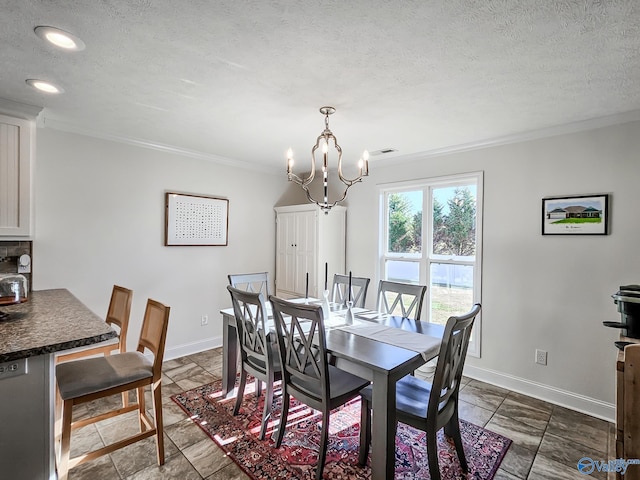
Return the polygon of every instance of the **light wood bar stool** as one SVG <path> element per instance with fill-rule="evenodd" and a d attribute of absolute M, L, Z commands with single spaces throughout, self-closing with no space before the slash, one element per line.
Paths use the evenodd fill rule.
<path fill-rule="evenodd" d="M 68 351 L 64 351 L 55 355 L 55 364 L 73 360 L 99 355 L 109 355 L 114 352 L 121 353 L 126 351 L 126 340 L 133 294 L 132 290 L 117 285 L 113 285 L 111 297 L 106 317 L 105 322 L 112 327 L 117 327 L 119 336 L 117 341 L 108 341 L 88 346 L 80 347 Z M 127 392 L 122 392 L 122 404 L 124 408 L 128 405 L 128 396 Z M 59 411 L 59 405 L 56 405 L 56 411 Z"/>
<path fill-rule="evenodd" d="M 170 308 L 150 298 L 147 302 L 137 351 L 84 359 L 61 363 L 56 366 L 57 394 L 62 404 L 62 428 L 60 444 L 60 457 L 58 465 L 58 480 L 67 480 L 68 471 L 77 465 L 94 459 L 151 436 L 156 436 L 157 460 L 159 465 L 164 464 L 164 453 L 161 386 L 161 370 L 164 353 Z M 70 459 L 71 431 L 93 423 L 127 413 L 137 410 L 140 428 L 140 432 L 134 435 L 78 457 Z M 96 416 L 72 422 L 73 406 L 131 390 L 137 390 L 137 402 Z M 155 420 L 148 417 L 145 406 L 144 386 L 151 385 Z M 146 348 L 153 354 L 153 360 L 143 354 Z"/>

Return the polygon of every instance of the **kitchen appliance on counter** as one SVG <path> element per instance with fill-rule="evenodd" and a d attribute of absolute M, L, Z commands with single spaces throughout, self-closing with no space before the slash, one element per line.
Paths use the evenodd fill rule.
<path fill-rule="evenodd" d="M 604 326 L 621 329 L 621 335 L 635 339 L 640 339 L 640 285 L 626 285 L 620 287 L 618 292 L 612 295 L 618 311 L 621 315 L 621 322 L 606 321 L 602 323 Z M 629 342 L 621 342 L 614 342 L 618 348 L 623 349 Z"/>
<path fill-rule="evenodd" d="M 26 302 L 28 299 L 28 288 L 26 276 L 19 274 L 0 274 L 0 306 L 13 305 Z M 10 314 L 0 311 L 0 320 L 8 318 Z"/>
<path fill-rule="evenodd" d="M 30 240 L 8 240 L 0 238 L 0 275 L 5 274 L 22 274 L 27 280 L 27 284 L 31 293 L 33 286 L 33 242 Z"/>

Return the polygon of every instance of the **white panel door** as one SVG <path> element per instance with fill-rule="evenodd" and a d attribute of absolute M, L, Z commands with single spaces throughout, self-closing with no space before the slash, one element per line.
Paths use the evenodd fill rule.
<path fill-rule="evenodd" d="M 316 274 L 317 236 L 317 211 L 296 212 L 296 253 L 295 291 L 304 297 L 305 291 L 307 272 L 309 279 L 309 296 L 317 296 Z"/>
<path fill-rule="evenodd" d="M 296 270 L 296 213 L 280 213 L 277 218 L 277 255 L 276 270 L 277 290 L 283 290 L 289 292 L 295 292 Z"/>

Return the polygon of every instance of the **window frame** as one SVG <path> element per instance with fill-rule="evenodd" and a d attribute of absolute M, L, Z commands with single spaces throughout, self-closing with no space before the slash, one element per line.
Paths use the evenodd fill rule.
<path fill-rule="evenodd" d="M 377 272 L 377 278 L 386 279 L 386 261 L 403 261 L 419 263 L 419 283 L 428 286 L 427 295 L 423 306 L 424 310 L 423 321 L 431 321 L 431 296 L 429 291 L 431 283 L 431 264 L 470 265 L 474 267 L 473 276 L 473 303 L 481 303 L 482 294 L 482 256 L 483 202 L 483 171 L 466 173 L 383 184 L 378 184 L 379 196 L 379 220 L 378 229 L 379 235 Z M 468 185 L 474 182 L 476 186 L 476 240 L 475 259 L 471 260 L 467 257 L 458 257 L 451 255 L 433 254 L 432 202 L 433 203 L 433 189 Z M 388 196 L 392 194 L 413 191 L 422 190 L 422 220 L 422 238 L 421 253 L 398 253 L 388 252 Z M 481 354 L 481 343 L 482 319 L 480 314 L 475 320 L 472 339 L 469 344 L 468 355 L 480 358 Z"/>

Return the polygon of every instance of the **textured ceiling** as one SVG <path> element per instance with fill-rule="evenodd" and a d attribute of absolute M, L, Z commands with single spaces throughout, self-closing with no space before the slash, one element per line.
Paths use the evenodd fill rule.
<path fill-rule="evenodd" d="M 285 169 L 284 152 L 291 145 L 298 160 L 306 160 L 324 121 L 317 108 L 327 104 L 337 108 L 329 123 L 343 149 L 346 161 L 356 160 L 364 148 L 374 151 L 390 147 L 398 152 L 372 158 L 372 169 L 377 159 L 418 154 L 640 109 L 640 0 L 549 0 L 444 0 L 434 1 L 308 0 L 296 2 L 284 0 L 108 0 L 0 0 L 0 98 L 43 107 L 40 120 L 47 126 L 110 138 L 120 138 L 169 146 L 216 158 Z M 32 31 L 38 25 L 55 26 L 81 37 L 87 46 L 82 52 L 62 52 L 44 43 Z M 63 86 L 65 94 L 54 96 L 38 93 L 24 84 L 27 77 L 48 80 Z"/>

